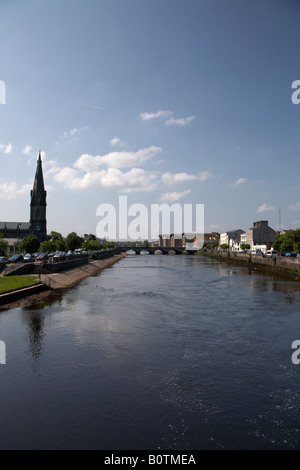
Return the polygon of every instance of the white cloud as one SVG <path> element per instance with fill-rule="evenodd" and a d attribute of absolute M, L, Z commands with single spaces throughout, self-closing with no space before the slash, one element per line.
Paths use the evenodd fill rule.
<path fill-rule="evenodd" d="M 0 151 L 1 149 L 4 153 L 5 154 L 10 154 L 12 152 L 13 148 L 12 144 L 10 143 L 8 144 L 0 144 Z"/>
<path fill-rule="evenodd" d="M 15 199 L 24 195 L 25 194 L 29 194 L 31 189 L 32 189 L 32 185 L 31 184 L 27 184 L 20 186 L 14 181 L 13 181 L 9 183 L 0 184 L 0 199 L 8 200 Z"/>
<path fill-rule="evenodd" d="M 22 151 L 23 154 L 27 155 L 31 155 L 31 151 L 33 150 L 33 147 L 28 144 L 26 144 Z"/>
<path fill-rule="evenodd" d="M 174 202 L 184 197 L 188 194 L 191 193 L 191 190 L 186 190 L 182 192 L 171 192 L 162 194 L 160 198 L 159 199 L 160 202 Z"/>
<path fill-rule="evenodd" d="M 182 118 L 177 118 L 172 117 L 165 122 L 165 125 L 168 126 L 177 125 L 183 127 L 185 126 L 194 120 L 196 118 L 193 116 L 188 116 L 190 117 Z"/>
<path fill-rule="evenodd" d="M 90 128 L 88 127 L 84 127 L 79 129 L 75 128 L 72 128 L 71 130 L 63 132 L 63 136 L 64 138 L 68 138 L 73 137 L 78 134 L 85 131 L 86 130 Z"/>
<path fill-rule="evenodd" d="M 157 118 L 167 118 L 173 114 L 174 113 L 170 111 L 166 111 L 160 110 L 155 113 L 147 113 L 149 112 L 140 113 L 140 116 L 142 120 L 147 120 L 145 121 L 151 120 Z"/>
<path fill-rule="evenodd" d="M 247 181 L 247 179 L 243 178 L 239 178 L 238 180 L 233 183 L 232 183 L 229 185 L 233 187 L 237 187 L 239 186 Z"/>
<path fill-rule="evenodd" d="M 185 182 L 198 180 L 199 181 L 204 181 L 208 178 L 213 176 L 212 174 L 206 171 L 204 171 L 197 174 L 188 174 L 184 172 L 173 174 L 169 172 L 165 173 L 162 175 L 162 179 L 163 183 L 170 185 L 174 185 L 173 184 Z"/>
<path fill-rule="evenodd" d="M 300 209 L 300 202 L 297 202 L 297 203 L 289 205 L 288 208 L 288 210 L 295 211 L 299 211 Z"/>
<path fill-rule="evenodd" d="M 113 137 L 115 138 L 111 139 L 110 143 L 112 147 L 116 147 L 117 146 L 121 147 L 125 145 L 118 137 Z"/>
<path fill-rule="evenodd" d="M 153 146 L 147 148 L 141 149 L 135 152 L 128 151 L 114 152 L 109 153 L 103 156 L 94 156 L 87 154 L 81 155 L 74 165 L 77 169 L 84 171 L 96 171 L 99 167 L 104 165 L 110 168 L 119 168 L 134 167 L 142 164 L 146 162 L 152 158 L 158 153 L 162 152 L 161 148 Z"/>
<path fill-rule="evenodd" d="M 62 183 L 64 187 L 76 191 L 86 190 L 87 191 L 96 191 L 106 189 L 118 190 L 127 193 L 135 191 L 153 191 L 157 186 L 156 181 L 157 175 L 152 172 L 148 172 L 143 169 L 137 168 L 131 168 L 128 172 L 123 172 L 116 168 L 111 168 L 96 171 L 91 168 L 82 175 L 81 172 L 73 168 L 67 167 L 66 168 L 62 168 L 54 174 L 54 180 L 57 182 Z"/>
<path fill-rule="evenodd" d="M 261 205 L 257 211 L 259 213 L 265 212 L 268 211 L 273 211 L 277 209 L 277 208 L 273 206 L 269 206 L 265 203 Z"/>

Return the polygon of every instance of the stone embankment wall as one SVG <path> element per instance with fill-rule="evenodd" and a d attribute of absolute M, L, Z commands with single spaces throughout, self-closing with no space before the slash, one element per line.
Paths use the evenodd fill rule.
<path fill-rule="evenodd" d="M 46 291 L 48 287 L 41 283 L 40 283 L 33 286 L 25 287 L 27 288 L 17 289 L 0 295 L 0 306 L 6 305 L 17 301 L 26 297 L 32 296 L 39 293 Z"/>
<path fill-rule="evenodd" d="M 88 256 L 84 256 L 86 257 L 79 257 L 75 259 L 64 261 L 52 263 L 44 263 L 40 265 L 34 265 L 34 269 L 33 273 L 38 274 L 45 271 L 43 270 L 45 270 L 50 273 L 56 273 L 70 269 L 80 266 L 88 264 L 89 260 Z"/>
<path fill-rule="evenodd" d="M 280 270 L 289 272 L 289 270 L 298 271 L 300 272 L 300 257 L 293 258 L 280 256 L 272 258 L 269 258 L 257 255 L 251 255 L 244 253 L 237 253 L 229 252 L 231 253 L 223 252 L 212 252 L 213 258 L 220 258 L 226 260 L 234 261 L 238 261 L 252 265 L 264 266 L 273 269 L 278 272 Z"/>

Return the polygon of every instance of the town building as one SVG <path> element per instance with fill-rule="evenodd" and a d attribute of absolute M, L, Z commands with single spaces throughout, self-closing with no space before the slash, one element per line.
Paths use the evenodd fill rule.
<path fill-rule="evenodd" d="M 268 221 L 261 220 L 253 223 L 253 225 L 250 229 L 246 231 L 246 241 L 250 246 L 251 248 L 255 248 L 258 246 L 266 246 L 266 249 L 270 249 L 272 244 L 276 237 L 277 232 L 268 226 Z"/>
<path fill-rule="evenodd" d="M 30 222 L 0 222 L 0 231 L 3 235 L 6 242 L 7 240 L 9 254 L 13 254 L 15 251 L 15 245 L 20 241 L 30 235 L 35 235 L 41 242 L 47 239 L 47 229 L 46 210 L 47 204 L 46 200 L 47 196 L 47 192 L 45 191 L 41 155 L 41 151 L 39 154 L 33 188 L 30 195 Z"/>
<path fill-rule="evenodd" d="M 245 231 L 241 229 L 237 229 L 237 230 L 228 231 L 220 234 L 220 238 L 219 245 L 221 246 L 224 244 L 228 245 L 230 250 L 235 251 L 240 251 L 241 237 L 244 233 L 245 235 Z"/>

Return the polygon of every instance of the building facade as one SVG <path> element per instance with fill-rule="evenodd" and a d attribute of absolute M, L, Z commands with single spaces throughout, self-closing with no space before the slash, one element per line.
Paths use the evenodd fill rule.
<path fill-rule="evenodd" d="M 234 230 L 226 232 L 220 234 L 220 239 L 219 244 L 220 246 L 224 244 L 228 245 L 230 250 L 239 251 L 239 247 L 241 243 L 241 236 L 246 233 L 241 229 L 236 229 L 238 230 Z"/>
<path fill-rule="evenodd" d="M 268 226 L 268 221 L 258 221 L 253 223 L 253 225 L 246 233 L 247 242 L 250 246 L 252 248 L 259 245 L 266 245 L 266 248 L 269 249 L 275 239 L 277 232 Z"/>

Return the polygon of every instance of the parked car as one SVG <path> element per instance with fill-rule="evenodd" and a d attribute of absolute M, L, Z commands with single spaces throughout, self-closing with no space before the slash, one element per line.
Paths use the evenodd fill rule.
<path fill-rule="evenodd" d="M 23 256 L 19 254 L 15 254 L 17 255 L 13 255 L 10 259 L 9 257 L 8 263 L 15 263 L 22 262 L 23 260 Z"/>
<path fill-rule="evenodd" d="M 65 254 L 66 253 L 62 252 L 59 251 L 55 253 L 53 257 L 53 261 L 57 262 L 60 261 L 64 260 L 65 258 Z"/>
<path fill-rule="evenodd" d="M 276 257 L 278 256 L 278 252 L 275 250 L 268 250 L 265 255 L 267 257 Z"/>
<path fill-rule="evenodd" d="M 295 252 L 288 252 L 284 254 L 286 255 L 284 256 L 289 257 L 297 257 L 297 253 Z"/>
<path fill-rule="evenodd" d="M 250 254 L 254 255 L 258 255 L 263 256 L 263 254 L 262 250 L 258 249 L 251 249 L 250 252 Z"/>
<path fill-rule="evenodd" d="M 35 260 L 35 256 L 32 254 L 25 254 L 24 257 L 24 262 L 34 262 Z"/>
<path fill-rule="evenodd" d="M 4 263 L 3 262 L 7 263 L 9 259 L 9 258 L 5 256 L 1 256 L 0 259 L 0 263 Z"/>
<path fill-rule="evenodd" d="M 48 259 L 48 254 L 46 253 L 41 253 L 36 257 L 36 261 L 47 261 Z"/>

